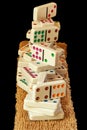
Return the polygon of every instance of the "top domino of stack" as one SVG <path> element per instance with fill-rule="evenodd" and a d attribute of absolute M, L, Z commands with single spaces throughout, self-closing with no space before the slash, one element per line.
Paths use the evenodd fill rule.
<path fill-rule="evenodd" d="M 37 21 L 38 20 L 51 18 L 55 16 L 56 16 L 57 10 L 57 4 L 54 2 L 53 2 L 39 6 L 35 7 L 33 11 L 33 20 L 35 21 L 36 20 Z"/>

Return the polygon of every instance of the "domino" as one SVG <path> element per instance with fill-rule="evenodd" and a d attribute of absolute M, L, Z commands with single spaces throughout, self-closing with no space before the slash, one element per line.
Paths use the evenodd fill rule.
<path fill-rule="evenodd" d="M 45 82 L 41 84 L 34 84 L 32 87 L 31 92 L 30 90 L 31 95 L 31 99 L 35 101 L 40 101 L 48 99 L 52 98 L 50 99 L 60 98 L 64 97 L 66 94 L 66 84 L 65 80 L 57 80 L 59 81 Z"/>
<path fill-rule="evenodd" d="M 33 68 L 33 71 L 38 72 L 40 72 L 53 69 L 56 67 L 49 65 L 46 64 L 46 63 L 38 61 L 31 61 L 30 63 L 29 61 L 29 66 L 32 70 Z"/>
<path fill-rule="evenodd" d="M 48 116 L 41 113 L 42 114 L 31 112 L 28 111 L 28 115 L 30 120 L 35 120 L 33 121 L 40 120 L 55 120 L 64 119 L 64 112 L 62 108 L 61 108 L 59 112 L 56 116 Z"/>
<path fill-rule="evenodd" d="M 19 49 L 18 52 L 18 54 L 21 58 L 23 56 L 24 52 L 26 52 L 30 51 L 29 47 L 29 43 Z"/>
<path fill-rule="evenodd" d="M 49 109 L 37 107 L 33 108 L 35 107 L 30 107 L 24 104 L 23 107 L 23 109 L 27 111 L 36 113 L 41 114 L 47 115 L 50 116 L 55 116 L 60 110 L 60 106 L 56 109 Z"/>
<path fill-rule="evenodd" d="M 55 22 L 50 18 L 46 19 L 44 19 L 37 21 L 32 21 L 32 28 L 39 28 L 49 26 L 56 25 L 58 24 L 54 24 Z"/>
<path fill-rule="evenodd" d="M 32 83 L 37 83 L 38 75 L 39 74 L 31 69 L 32 68 L 27 67 L 23 67 L 22 70 L 23 75 L 27 78 L 26 79 Z"/>
<path fill-rule="evenodd" d="M 33 10 L 33 19 L 34 21 L 37 20 L 49 18 L 51 18 L 55 16 L 56 16 L 57 10 L 57 4 L 55 2 L 51 2 L 49 3 L 35 7 Z"/>
<path fill-rule="evenodd" d="M 55 50 L 49 47 L 41 46 L 43 45 L 34 44 L 34 46 L 33 44 L 31 48 L 32 54 L 32 58 L 37 59 L 35 60 L 43 62 L 52 66 L 56 66 L 58 62 L 59 58 L 59 57 L 63 52 L 65 50 L 61 49 Z"/>
<path fill-rule="evenodd" d="M 28 93 L 25 98 L 24 101 L 24 105 L 31 107 L 37 107 L 49 109 L 56 109 L 60 106 L 58 105 L 62 105 L 60 103 L 60 98 L 55 99 L 43 100 L 38 102 L 33 100 L 31 100 L 31 96 L 29 94 L 31 93 Z"/>
<path fill-rule="evenodd" d="M 28 40 L 29 38 L 31 43 L 35 43 L 36 45 L 36 43 L 47 42 L 56 42 L 58 39 L 59 35 L 60 27 L 54 25 L 52 26 L 47 26 L 39 28 L 32 28 L 30 32 L 29 37 L 27 35 Z"/>
<path fill-rule="evenodd" d="M 63 76 L 62 76 L 59 74 L 47 74 L 47 75 L 44 82 L 48 82 L 60 80 L 64 79 Z"/>

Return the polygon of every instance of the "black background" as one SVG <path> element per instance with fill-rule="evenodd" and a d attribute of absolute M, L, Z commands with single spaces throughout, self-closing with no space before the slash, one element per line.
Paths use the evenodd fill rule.
<path fill-rule="evenodd" d="M 16 100 L 15 102 L 16 84 L 16 73 L 18 50 L 19 44 L 21 41 L 26 39 L 26 33 L 28 29 L 31 29 L 31 23 L 33 19 L 33 8 L 42 4 L 48 3 L 53 1 L 47 0 L 42 1 L 40 0 L 28 0 L 30 1 L 13 2 L 15 1 L 4 3 L 2 5 L 3 7 L 1 11 L 1 31 L 2 42 L 1 45 L 1 76 L 0 81 L 2 90 L 1 93 L 2 97 L 1 104 L 2 104 L 1 111 L 2 119 L 1 117 L 2 123 L 0 124 L 6 123 L 1 127 L 6 127 L 6 129 L 11 130 L 13 130 L 14 124 L 15 110 L 15 106 Z M 80 58 L 81 46 L 81 34 L 80 36 L 81 29 L 81 25 L 80 27 L 81 21 L 81 15 L 80 4 L 74 0 L 74 1 L 55 0 L 52 2 L 56 2 L 58 7 L 57 10 L 57 16 L 54 17 L 53 20 L 60 21 L 61 25 L 61 28 L 59 36 L 59 41 L 67 43 L 68 47 L 68 51 L 67 60 L 69 67 L 69 73 L 71 86 L 72 98 L 75 111 L 77 120 L 78 128 L 79 130 L 80 128 L 80 88 L 81 82 L 80 84 L 81 78 Z M 1 130 L 4 130 L 4 128 L 1 128 Z"/>

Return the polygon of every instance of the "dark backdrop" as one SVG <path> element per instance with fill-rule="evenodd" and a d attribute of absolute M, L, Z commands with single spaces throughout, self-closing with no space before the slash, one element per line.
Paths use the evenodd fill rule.
<path fill-rule="evenodd" d="M 26 39 L 26 33 L 28 29 L 31 29 L 31 23 L 33 19 L 33 8 L 36 6 L 50 2 L 52 1 L 50 0 L 42 0 L 44 1 L 38 0 L 30 0 L 26 1 L 27 0 L 19 2 L 13 2 L 15 1 L 5 3 L 2 4 L 1 17 L 1 25 L 2 29 L 1 30 L 0 29 L 2 38 L 1 49 L 1 81 L 1 85 L 0 85 L 2 89 L 1 96 L 2 94 L 2 105 L 1 109 L 2 121 L 6 123 L 6 125 L 1 125 L 8 127 L 8 130 L 12 130 L 14 125 L 15 108 L 15 104 L 16 82 L 16 69 L 18 52 L 18 48 L 19 44 L 21 41 Z M 52 2 L 56 2 L 58 6 L 57 13 L 57 17 L 56 15 L 53 19 L 57 21 L 60 21 L 61 24 L 61 28 L 59 36 L 59 41 L 67 43 L 68 47 L 68 51 L 67 60 L 69 66 L 69 70 L 70 80 L 72 92 L 72 99 L 73 101 L 76 114 L 77 121 L 78 123 L 78 127 L 80 127 L 80 88 L 81 82 L 80 84 L 81 78 L 80 59 L 80 47 L 81 43 L 80 40 L 81 36 L 80 35 L 81 28 L 80 24 L 81 14 L 79 3 L 74 0 L 74 1 L 55 0 Z"/>

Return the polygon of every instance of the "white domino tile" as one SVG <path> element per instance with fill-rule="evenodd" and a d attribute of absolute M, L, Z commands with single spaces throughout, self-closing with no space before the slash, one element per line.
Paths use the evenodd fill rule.
<path fill-rule="evenodd" d="M 51 2 L 49 3 L 35 7 L 34 6 L 33 13 L 33 20 L 37 20 L 49 18 L 55 17 L 57 12 L 57 4 L 55 2 Z M 42 10 L 43 10 L 43 11 L 42 12 Z"/>
<path fill-rule="evenodd" d="M 47 100 L 45 99 L 50 99 L 51 98 L 52 99 L 64 97 L 66 94 L 66 82 L 63 80 L 56 80 L 58 81 L 45 82 L 41 84 L 34 84 L 32 87 L 32 91 L 31 89 L 32 94 L 31 98 L 32 96 L 32 100 L 38 101 Z"/>
<path fill-rule="evenodd" d="M 55 50 L 51 48 L 36 44 L 35 44 L 31 46 L 33 47 L 31 49 L 32 53 L 32 58 L 37 59 L 35 60 L 40 61 L 52 66 L 56 66 L 58 58 L 58 57 L 60 54 L 60 50 Z"/>
<path fill-rule="evenodd" d="M 46 63 L 38 61 L 31 61 L 30 63 L 29 61 L 29 66 L 32 70 L 33 68 L 33 71 L 38 72 L 44 71 L 56 68 L 54 66 L 48 65 Z"/>
<path fill-rule="evenodd" d="M 32 21 L 32 28 L 39 28 L 48 26 L 52 27 L 50 26 L 55 25 L 55 22 L 50 18 L 46 19 L 44 19 L 37 21 Z M 29 32 L 28 31 L 28 33 L 29 33 Z"/>
<path fill-rule="evenodd" d="M 31 107 L 24 104 L 23 107 L 24 110 L 31 112 L 42 114 L 50 116 L 54 116 L 59 112 L 61 107 L 60 106 L 56 109 L 49 109 L 37 107 Z"/>
<path fill-rule="evenodd" d="M 32 28 L 31 30 L 30 37 L 30 41 L 31 43 L 35 43 L 48 42 L 56 42 L 58 40 L 60 28 L 57 26 L 53 25 L 50 27 L 51 26 L 47 26 L 39 28 Z"/>
<path fill-rule="evenodd" d="M 33 121 L 37 120 L 35 121 L 40 120 L 55 120 L 64 119 L 64 112 L 62 108 L 61 108 L 59 112 L 56 116 L 49 116 L 42 114 L 40 114 L 32 112 L 28 112 L 28 115 L 30 120 L 35 120 Z"/>
<path fill-rule="evenodd" d="M 24 105 L 32 107 L 44 108 L 49 109 L 57 109 L 60 104 L 60 98 L 55 99 L 51 99 L 47 100 L 47 99 L 37 102 L 38 101 L 31 100 L 31 95 L 27 94 L 24 100 Z"/>

